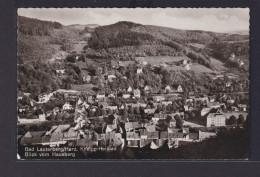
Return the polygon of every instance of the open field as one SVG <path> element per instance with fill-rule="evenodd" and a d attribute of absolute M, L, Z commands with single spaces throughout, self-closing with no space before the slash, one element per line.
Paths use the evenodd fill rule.
<path fill-rule="evenodd" d="M 95 85 L 89 84 L 79 85 L 75 85 L 73 84 L 71 88 L 71 89 L 82 92 L 86 92 L 88 94 L 93 95 L 97 93 L 93 90 L 94 86 Z"/>
<path fill-rule="evenodd" d="M 224 71 L 228 68 L 225 67 L 225 63 L 223 63 L 223 62 L 212 57 L 210 57 L 210 60 L 212 64 L 216 69 L 216 70 L 220 71 Z"/>
<path fill-rule="evenodd" d="M 163 66 L 167 69 L 172 70 L 185 70 L 185 68 L 184 67 L 175 65 L 175 61 L 176 62 L 186 59 L 187 60 L 192 60 L 186 56 L 179 56 L 175 57 L 169 56 L 150 56 L 148 57 L 138 57 L 139 61 L 143 62 L 144 61 L 145 61 L 153 66 L 155 65 L 158 66 L 162 65 Z M 197 63 L 192 63 L 190 66 L 191 70 L 199 74 L 202 73 L 211 73 L 214 72 L 210 69 L 204 66 Z"/>
<path fill-rule="evenodd" d="M 205 45 L 197 43 L 189 43 L 189 45 L 195 47 L 195 48 L 204 49 L 205 47 Z"/>

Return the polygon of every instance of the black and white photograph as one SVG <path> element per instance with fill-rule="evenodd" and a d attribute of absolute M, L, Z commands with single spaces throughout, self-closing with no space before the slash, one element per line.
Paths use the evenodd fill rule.
<path fill-rule="evenodd" d="M 190 160 L 249 160 L 249 129 L 250 110 L 249 106 L 250 46 L 250 8 L 245 8 L 18 8 L 17 15 L 17 160 L 62 160 L 66 159 L 81 160 Z"/>

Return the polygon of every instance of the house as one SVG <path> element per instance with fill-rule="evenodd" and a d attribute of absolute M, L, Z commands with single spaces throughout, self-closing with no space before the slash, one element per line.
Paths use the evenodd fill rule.
<path fill-rule="evenodd" d="M 162 101 L 162 105 L 163 105 L 167 106 L 172 104 L 172 101 Z"/>
<path fill-rule="evenodd" d="M 110 93 L 108 96 L 108 98 L 115 98 L 115 94 L 114 93 Z"/>
<path fill-rule="evenodd" d="M 137 74 L 142 74 L 143 73 L 142 68 L 138 68 L 137 70 Z"/>
<path fill-rule="evenodd" d="M 152 116 L 152 120 L 155 124 L 156 123 L 161 119 L 166 119 L 167 115 L 168 114 L 155 113 L 157 114 L 154 114 L 153 118 Z"/>
<path fill-rule="evenodd" d="M 132 87 L 129 86 L 127 90 L 127 92 L 132 92 L 133 91 Z"/>
<path fill-rule="evenodd" d="M 105 134 L 105 138 L 107 142 L 107 146 L 112 147 L 117 147 L 123 144 L 124 140 L 122 137 L 122 134 L 121 133 L 109 132 Z"/>
<path fill-rule="evenodd" d="M 180 132 L 177 132 L 173 133 L 168 133 L 168 147 L 170 148 L 174 148 L 172 147 L 177 148 L 179 145 L 179 141 L 182 141 L 187 140 L 187 137 L 184 133 Z"/>
<path fill-rule="evenodd" d="M 107 109 L 108 107 L 108 103 L 103 101 L 104 102 L 100 101 L 102 102 L 98 102 L 98 107 L 100 107 L 102 109 Z"/>
<path fill-rule="evenodd" d="M 209 113 L 212 108 L 206 107 L 207 108 L 203 108 L 201 111 L 201 116 L 203 116 Z"/>
<path fill-rule="evenodd" d="M 146 92 L 150 91 L 150 87 L 146 85 L 144 88 L 145 93 Z"/>
<path fill-rule="evenodd" d="M 159 147 L 159 140 L 152 140 L 151 143 L 150 148 L 153 149 L 158 149 Z"/>
<path fill-rule="evenodd" d="M 106 133 L 114 131 L 117 129 L 117 125 L 115 124 L 109 124 L 111 125 L 107 125 L 106 129 Z"/>
<path fill-rule="evenodd" d="M 123 93 L 125 94 L 122 94 L 122 98 L 127 99 L 131 97 L 131 95 L 127 93 Z"/>
<path fill-rule="evenodd" d="M 169 132 L 167 133 L 173 133 L 180 132 L 182 130 L 180 128 L 172 127 L 168 127 L 167 131 Z"/>
<path fill-rule="evenodd" d="M 53 95 L 53 93 L 49 93 L 51 94 L 43 94 L 38 96 L 39 101 L 37 102 L 40 103 L 44 103 L 48 102 Z"/>
<path fill-rule="evenodd" d="M 184 69 L 188 70 L 192 69 L 190 67 L 190 64 L 186 64 L 185 66 L 184 64 Z"/>
<path fill-rule="evenodd" d="M 189 127 L 182 127 L 182 133 L 187 134 L 189 134 Z"/>
<path fill-rule="evenodd" d="M 168 139 L 168 132 L 166 131 L 160 131 L 159 135 L 159 139 L 166 140 Z"/>
<path fill-rule="evenodd" d="M 236 101 L 232 99 L 230 99 L 225 101 L 229 104 L 232 104 Z"/>
<path fill-rule="evenodd" d="M 226 116 L 219 110 L 215 113 L 209 113 L 207 117 L 207 127 L 216 126 L 225 126 L 226 124 Z"/>
<path fill-rule="evenodd" d="M 90 83 L 91 79 L 91 76 L 87 75 L 86 76 L 83 72 L 82 80 L 83 78 L 83 82 Z"/>
<path fill-rule="evenodd" d="M 189 139 L 195 141 L 199 140 L 199 133 L 197 132 L 193 132 L 195 133 L 189 133 Z"/>
<path fill-rule="evenodd" d="M 98 99 L 104 99 L 105 98 L 105 94 L 97 94 L 96 97 Z"/>
<path fill-rule="evenodd" d="M 140 148 L 150 145 L 150 143 L 154 140 L 150 139 L 142 139 L 141 137 L 140 144 Z"/>
<path fill-rule="evenodd" d="M 108 75 L 107 77 L 109 82 L 114 82 L 112 81 L 117 78 L 116 77 L 115 75 Z"/>
<path fill-rule="evenodd" d="M 238 104 L 238 107 L 240 111 L 246 112 L 248 108 L 247 105 L 243 104 Z"/>
<path fill-rule="evenodd" d="M 65 74 L 65 69 L 57 69 L 56 72 L 56 74 L 63 75 L 61 74 Z"/>
<path fill-rule="evenodd" d="M 226 82 L 225 86 L 226 84 L 226 87 L 230 87 L 231 86 L 231 82 Z"/>
<path fill-rule="evenodd" d="M 154 132 L 156 129 L 154 124 L 144 124 L 145 129 L 146 127 L 147 132 Z"/>
<path fill-rule="evenodd" d="M 140 140 L 140 137 L 138 133 L 136 132 L 126 132 L 126 139 L 127 141 L 132 140 Z"/>
<path fill-rule="evenodd" d="M 62 107 L 63 110 L 72 110 L 73 108 L 73 106 L 68 102 L 66 102 Z"/>
<path fill-rule="evenodd" d="M 209 101 L 210 102 L 212 103 L 215 102 L 216 98 L 215 96 L 210 96 L 208 97 Z"/>
<path fill-rule="evenodd" d="M 167 85 L 164 90 L 166 91 L 164 92 L 171 91 L 171 87 L 168 85 Z"/>
<path fill-rule="evenodd" d="M 130 147 L 138 147 L 138 144 L 140 140 L 140 137 L 138 133 L 134 132 L 126 132 L 126 136 L 127 146 Z"/>
<path fill-rule="evenodd" d="M 176 127 L 176 120 L 173 118 L 172 118 L 169 123 L 169 127 Z"/>
<path fill-rule="evenodd" d="M 194 109 L 194 107 L 186 105 L 185 104 L 184 109 L 185 112 L 189 111 L 193 111 Z"/>
<path fill-rule="evenodd" d="M 209 102 L 209 98 L 206 96 L 202 96 L 204 97 L 195 97 L 194 100 L 195 102 L 199 102 L 200 101 L 204 103 L 208 103 Z"/>
<path fill-rule="evenodd" d="M 204 140 L 208 138 L 216 136 L 216 133 L 214 132 L 205 132 L 199 131 L 198 135 L 199 133 L 199 140 L 201 140 L 199 141 Z"/>
<path fill-rule="evenodd" d="M 141 96 L 141 91 L 138 89 L 134 89 L 133 94 L 134 92 L 134 97 L 136 98 L 140 98 Z"/>
<path fill-rule="evenodd" d="M 239 110 L 239 108 L 235 106 L 231 106 L 231 110 L 235 112 L 238 112 Z"/>
<path fill-rule="evenodd" d="M 159 131 L 151 131 L 153 132 L 147 131 L 147 139 L 149 139 L 158 140 L 159 138 Z"/>
<path fill-rule="evenodd" d="M 107 106 L 107 110 L 108 109 L 114 110 L 113 111 L 118 109 L 118 107 L 116 106 Z"/>
<path fill-rule="evenodd" d="M 46 117 L 45 114 L 39 114 L 38 117 L 36 115 L 35 118 L 31 119 L 25 118 L 21 118 L 19 115 L 18 118 L 18 123 L 24 124 L 37 123 L 46 121 Z"/>
<path fill-rule="evenodd" d="M 207 102 L 207 107 L 212 108 L 216 108 L 214 109 L 219 108 L 222 106 L 226 106 L 225 105 L 224 103 L 214 102 L 209 102 L 208 104 Z"/>
<path fill-rule="evenodd" d="M 142 125 L 137 122 L 126 122 L 125 124 L 125 128 L 126 132 L 133 131 L 137 129 L 142 128 Z"/>
<path fill-rule="evenodd" d="M 29 131 L 21 138 L 20 143 L 20 145 L 38 145 L 42 144 L 42 138 L 46 132 L 47 131 Z"/>
<path fill-rule="evenodd" d="M 182 86 L 180 85 L 173 85 L 173 90 L 176 92 L 182 93 L 183 91 Z"/>
<path fill-rule="evenodd" d="M 153 98 L 153 100 L 157 102 L 164 101 L 165 100 L 165 96 L 163 95 L 154 95 Z"/>
<path fill-rule="evenodd" d="M 76 131 L 75 130 L 73 127 L 71 127 L 66 131 L 64 131 L 63 140 L 75 140 L 79 138 L 79 133 Z"/>
<path fill-rule="evenodd" d="M 147 114 L 154 114 L 154 113 L 156 110 L 156 108 L 152 108 L 154 109 L 144 109 L 144 112 Z"/>
<path fill-rule="evenodd" d="M 127 146 L 130 147 L 138 147 L 138 144 L 139 140 L 128 140 L 127 142 Z"/>
<path fill-rule="evenodd" d="M 52 146 L 59 146 L 60 144 L 64 144 L 68 141 L 64 140 L 63 141 L 64 135 L 64 133 L 66 130 L 67 132 L 70 127 L 70 125 L 68 124 L 64 124 L 66 125 L 53 126 L 50 131 L 46 132 L 46 135 L 50 135 L 50 141 L 49 145 Z"/>

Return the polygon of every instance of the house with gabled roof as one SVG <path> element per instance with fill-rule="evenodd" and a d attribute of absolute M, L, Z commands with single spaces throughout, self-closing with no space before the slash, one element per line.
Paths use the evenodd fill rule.
<path fill-rule="evenodd" d="M 76 130 L 72 127 L 71 127 L 66 131 L 64 131 L 63 141 L 64 140 L 75 140 L 79 138 L 79 134 L 78 131 L 74 131 Z"/>
<path fill-rule="evenodd" d="M 133 91 L 132 87 L 129 86 L 127 89 L 127 92 L 130 93 Z"/>
<path fill-rule="evenodd" d="M 59 146 L 60 144 L 64 144 L 68 141 L 64 140 L 63 141 L 64 136 L 64 132 L 68 130 L 70 127 L 70 125 L 69 124 L 66 124 L 64 125 L 53 126 L 52 130 L 51 128 L 51 133 L 50 131 L 46 133 L 47 134 L 45 135 L 50 134 L 50 146 Z"/>
<path fill-rule="evenodd" d="M 125 129 L 127 132 L 136 130 L 142 128 L 142 124 L 141 124 L 137 122 L 126 122 L 125 125 Z"/>
<path fill-rule="evenodd" d="M 138 147 L 139 141 L 140 141 L 140 137 L 138 133 L 134 132 L 126 132 L 126 136 L 127 146 L 130 147 Z"/>
<path fill-rule="evenodd" d="M 107 125 L 106 128 L 106 133 L 114 131 L 117 129 L 117 125 L 115 124 L 109 124 L 111 125 Z"/>
<path fill-rule="evenodd" d="M 159 140 L 158 139 L 156 140 L 152 140 L 151 143 L 150 148 L 153 149 L 158 149 L 159 147 Z"/>
<path fill-rule="evenodd" d="M 159 131 L 154 131 L 150 132 L 152 131 L 147 131 L 147 139 L 159 139 Z"/>
<path fill-rule="evenodd" d="M 21 139 L 20 144 L 23 145 L 37 145 L 42 144 L 42 138 L 46 132 L 47 131 L 28 131 Z"/>
<path fill-rule="evenodd" d="M 182 86 L 180 85 L 173 84 L 175 85 L 172 85 L 174 91 L 177 92 L 182 93 L 183 91 Z"/>
<path fill-rule="evenodd" d="M 152 139 L 141 139 L 140 142 L 140 148 L 142 148 L 146 146 L 149 146 L 152 141 Z"/>
<path fill-rule="evenodd" d="M 208 138 L 216 136 L 216 133 L 214 132 L 207 132 L 199 131 L 199 140 L 201 140 L 199 141 L 204 140 Z"/>

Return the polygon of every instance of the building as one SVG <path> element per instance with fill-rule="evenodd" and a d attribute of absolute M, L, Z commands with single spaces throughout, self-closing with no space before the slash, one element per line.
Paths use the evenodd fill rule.
<path fill-rule="evenodd" d="M 226 116 L 218 110 L 217 113 L 209 113 L 207 117 L 207 125 L 206 125 L 207 127 L 218 126 L 225 126 L 226 124 Z"/>
<path fill-rule="evenodd" d="M 139 89 L 134 89 L 133 94 L 134 92 L 134 97 L 136 98 L 140 98 L 141 97 L 141 93 Z"/>
<path fill-rule="evenodd" d="M 205 107 L 207 108 L 203 108 L 201 111 L 201 116 L 203 116 L 209 113 L 212 108 L 211 108 Z"/>
<path fill-rule="evenodd" d="M 127 93 L 123 93 L 125 94 L 122 94 L 122 98 L 126 99 L 131 97 L 131 95 Z"/>
<path fill-rule="evenodd" d="M 214 132 L 205 132 L 199 131 L 199 140 L 201 141 L 206 139 L 212 137 L 216 136 L 216 133 Z"/>
<path fill-rule="evenodd" d="M 72 110 L 73 108 L 73 106 L 68 102 L 67 102 L 63 105 L 62 109 L 65 110 Z"/>
<path fill-rule="evenodd" d="M 137 70 L 137 74 L 139 74 L 143 73 L 142 68 L 138 68 Z"/>
<path fill-rule="evenodd" d="M 18 118 L 18 123 L 24 124 L 37 123 L 41 122 L 46 121 L 46 118 L 45 114 L 41 114 L 39 115 L 37 116 L 39 117 L 35 116 L 36 118 L 31 119 L 25 118 L 21 118 L 19 115 Z"/>

